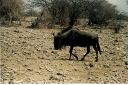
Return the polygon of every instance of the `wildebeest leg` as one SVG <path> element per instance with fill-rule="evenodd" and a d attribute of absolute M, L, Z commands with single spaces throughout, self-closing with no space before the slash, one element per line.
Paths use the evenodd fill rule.
<path fill-rule="evenodd" d="M 87 57 L 87 55 L 90 51 L 90 46 L 87 46 L 87 52 L 86 53 L 81 60 L 82 62 L 84 59 L 86 55 Z"/>
<path fill-rule="evenodd" d="M 98 50 L 95 44 L 93 47 L 96 53 L 96 55 L 95 60 L 96 58 L 95 62 L 99 61 L 98 60 Z"/>
<path fill-rule="evenodd" d="M 71 45 L 69 53 L 70 53 L 69 61 L 70 59 L 71 61 L 71 55 L 73 55 L 78 61 L 78 57 L 74 54 L 72 53 L 73 49 L 73 45 L 72 47 Z"/>

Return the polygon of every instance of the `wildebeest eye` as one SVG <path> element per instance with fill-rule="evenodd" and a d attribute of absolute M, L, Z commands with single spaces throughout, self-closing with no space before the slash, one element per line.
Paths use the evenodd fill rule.
<path fill-rule="evenodd" d="M 62 33 L 57 33 L 58 36 L 62 35 L 60 34 Z"/>

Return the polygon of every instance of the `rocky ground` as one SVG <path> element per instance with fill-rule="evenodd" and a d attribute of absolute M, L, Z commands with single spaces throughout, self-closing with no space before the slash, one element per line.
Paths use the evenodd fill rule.
<path fill-rule="evenodd" d="M 82 31 L 85 31 L 99 34 L 100 40 L 101 50 L 102 48 L 103 52 L 99 57 L 99 61 L 95 63 L 95 53 L 93 49 L 91 47 L 91 51 L 85 59 L 84 61 L 80 61 L 75 60 L 72 56 L 72 60 L 68 60 L 69 56 L 69 47 L 67 47 L 61 50 L 54 50 L 53 45 L 53 37 L 52 33 L 56 33 L 60 30 L 56 29 L 48 29 L 44 28 L 38 29 L 32 29 L 21 26 L 19 27 L 0 27 L 0 34 L 1 34 L 0 38 L 1 42 L 0 43 L 1 47 L 0 51 L 1 55 L 1 64 L 0 62 L 1 70 L 1 80 L 0 78 L 1 83 L 128 83 L 128 51 L 128 27 L 125 27 L 127 28 L 121 30 L 119 34 L 115 34 L 113 30 L 109 29 L 102 29 L 102 32 L 98 29 L 81 28 Z M 86 48 L 75 47 L 74 52 L 78 56 L 80 60 L 82 57 L 86 52 Z"/>

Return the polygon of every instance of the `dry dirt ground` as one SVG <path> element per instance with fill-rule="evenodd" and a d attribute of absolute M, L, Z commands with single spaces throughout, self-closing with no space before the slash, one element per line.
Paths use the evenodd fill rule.
<path fill-rule="evenodd" d="M 0 51 L 1 64 L 0 62 L 1 70 L 1 75 L 0 82 L 3 83 L 56 83 L 128 83 L 128 63 L 126 62 L 128 58 L 128 54 L 125 52 L 128 52 L 128 28 L 127 26 L 124 30 L 123 28 L 119 34 L 115 34 L 111 29 L 102 29 L 101 33 L 99 29 L 97 29 L 81 28 L 82 31 L 85 31 L 94 33 L 98 33 L 100 38 L 100 42 L 101 48 L 103 52 L 99 57 L 99 61 L 95 63 L 95 53 L 93 49 L 91 47 L 91 51 L 85 59 L 84 61 L 78 61 L 72 56 L 72 60 L 68 60 L 69 56 L 69 47 L 67 47 L 61 50 L 54 50 L 53 45 L 53 38 L 52 33 L 60 31 L 57 29 L 47 29 L 43 28 L 39 29 L 34 29 L 26 28 L 25 26 L 21 26 L 19 27 L 0 27 L 0 44 L 1 48 Z M 84 48 L 76 47 L 73 52 L 78 56 L 80 60 L 82 57 L 86 52 L 86 48 Z"/>

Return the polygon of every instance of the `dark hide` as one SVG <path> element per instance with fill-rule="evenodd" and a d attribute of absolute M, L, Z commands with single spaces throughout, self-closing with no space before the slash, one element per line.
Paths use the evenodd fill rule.
<path fill-rule="evenodd" d="M 78 57 L 74 54 L 72 53 L 73 49 L 73 47 L 78 46 L 83 47 L 87 47 L 87 51 L 86 53 L 81 60 L 84 60 L 85 56 L 87 56 L 87 55 L 90 51 L 90 46 L 94 46 L 93 47 L 96 53 L 96 63 L 98 60 L 98 51 L 101 55 L 101 51 L 100 49 L 98 35 L 96 34 L 92 34 L 85 32 L 80 31 L 75 29 L 76 30 L 72 29 L 62 34 L 57 34 L 59 35 L 54 36 L 54 47 L 56 50 L 60 49 L 64 46 L 70 46 L 70 52 L 69 50 L 70 55 L 69 59 L 71 59 L 71 55 L 73 55 L 78 61 Z"/>

